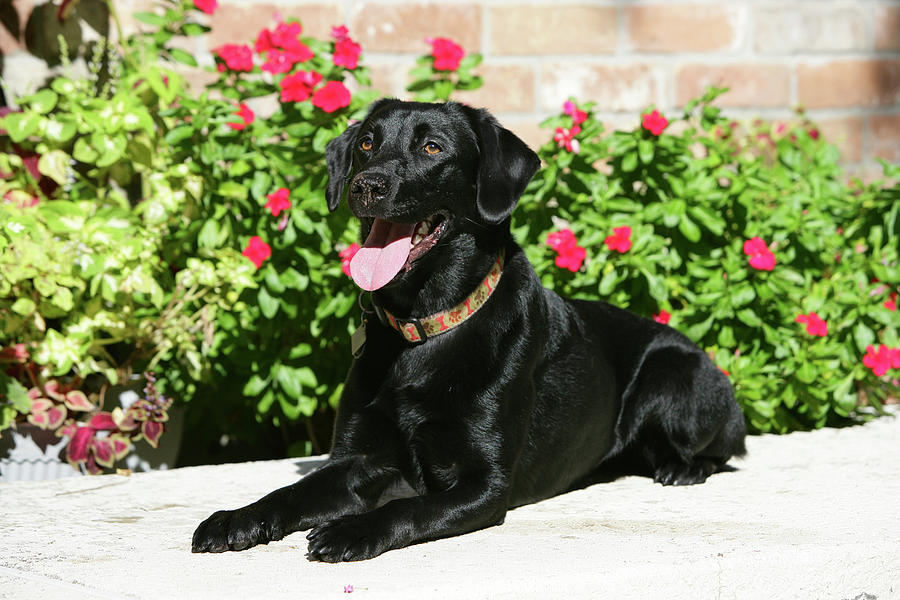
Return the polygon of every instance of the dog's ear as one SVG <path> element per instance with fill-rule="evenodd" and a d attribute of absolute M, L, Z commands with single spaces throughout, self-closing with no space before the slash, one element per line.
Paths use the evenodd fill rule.
<path fill-rule="evenodd" d="M 333 212 L 339 205 L 349 176 L 351 171 L 353 151 L 357 133 L 360 127 L 360 122 L 351 125 L 339 136 L 331 140 L 326 147 L 326 162 L 329 179 L 326 189 L 326 199 L 329 210 Z"/>
<path fill-rule="evenodd" d="M 499 224 L 510 216 L 519 198 L 540 165 L 540 159 L 523 141 L 510 131 L 504 128 L 485 110 L 469 109 L 479 144 L 480 154 L 477 181 L 476 204 L 480 216 L 487 224 Z"/>

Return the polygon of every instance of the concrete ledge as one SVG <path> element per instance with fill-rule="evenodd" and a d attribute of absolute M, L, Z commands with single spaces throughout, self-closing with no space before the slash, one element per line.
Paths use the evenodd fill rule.
<path fill-rule="evenodd" d="M 420 598 L 785 598 L 882 599 L 900 597 L 900 466 L 900 419 L 885 417 L 863 426 L 748 439 L 749 457 L 735 463 L 737 471 L 715 475 L 705 485 L 666 489 L 644 478 L 627 477 L 512 511 L 503 526 L 386 553 L 370 561 L 333 565 L 307 562 L 304 534 L 240 553 L 191 555 L 190 540 L 194 527 L 214 510 L 241 506 L 292 480 L 310 467 L 309 461 L 291 460 L 189 468 L 143 474 L 0 484 L 0 597 L 21 599 L 88 598 L 345 598 L 352 584 L 352 597 L 397 599 Z"/>

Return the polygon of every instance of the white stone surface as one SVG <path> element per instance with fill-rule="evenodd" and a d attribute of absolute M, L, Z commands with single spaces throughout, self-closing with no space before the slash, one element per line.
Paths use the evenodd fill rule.
<path fill-rule="evenodd" d="M 190 554 L 190 539 L 195 526 L 213 510 L 240 506 L 292 481 L 310 465 L 293 460 L 189 468 L 142 474 L 0 484 L 0 598 L 49 600 L 56 598 L 315 598 L 510 598 L 643 598 L 900 599 L 900 466 L 900 419 L 885 417 L 863 426 L 748 439 L 749 457 L 734 463 L 738 470 L 714 475 L 705 485 L 667 489 L 644 478 L 628 477 L 511 511 L 504 526 L 393 551 L 369 561 L 333 565 L 307 562 L 304 533 L 240 553 Z"/>

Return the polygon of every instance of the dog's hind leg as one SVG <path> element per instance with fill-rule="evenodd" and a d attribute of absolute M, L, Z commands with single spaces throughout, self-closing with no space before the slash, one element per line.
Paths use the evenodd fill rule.
<path fill-rule="evenodd" d="M 723 374 L 703 354 L 683 351 L 677 348 L 662 348 L 654 351 L 646 357 L 623 404 L 622 414 L 618 426 L 620 438 L 625 444 L 625 451 L 646 465 L 656 482 L 666 485 L 686 485 L 702 483 L 708 476 L 722 468 L 731 457 L 744 454 L 745 424 L 740 410 L 734 399 L 732 388 Z"/>

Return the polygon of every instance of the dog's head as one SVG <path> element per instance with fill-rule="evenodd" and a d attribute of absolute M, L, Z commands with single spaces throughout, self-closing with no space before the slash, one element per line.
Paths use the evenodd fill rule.
<path fill-rule="evenodd" d="M 336 210 L 346 189 L 351 210 L 362 222 L 363 247 L 350 265 L 354 280 L 365 289 L 378 289 L 393 280 L 399 273 L 411 270 L 435 248 L 448 243 L 474 224 L 485 232 L 506 226 L 513 208 L 539 165 L 539 158 L 519 138 L 504 128 L 487 112 L 455 103 L 434 104 L 381 100 L 373 104 L 364 120 L 351 126 L 327 145 L 326 156 L 330 180 L 325 191 L 329 209 Z"/>

